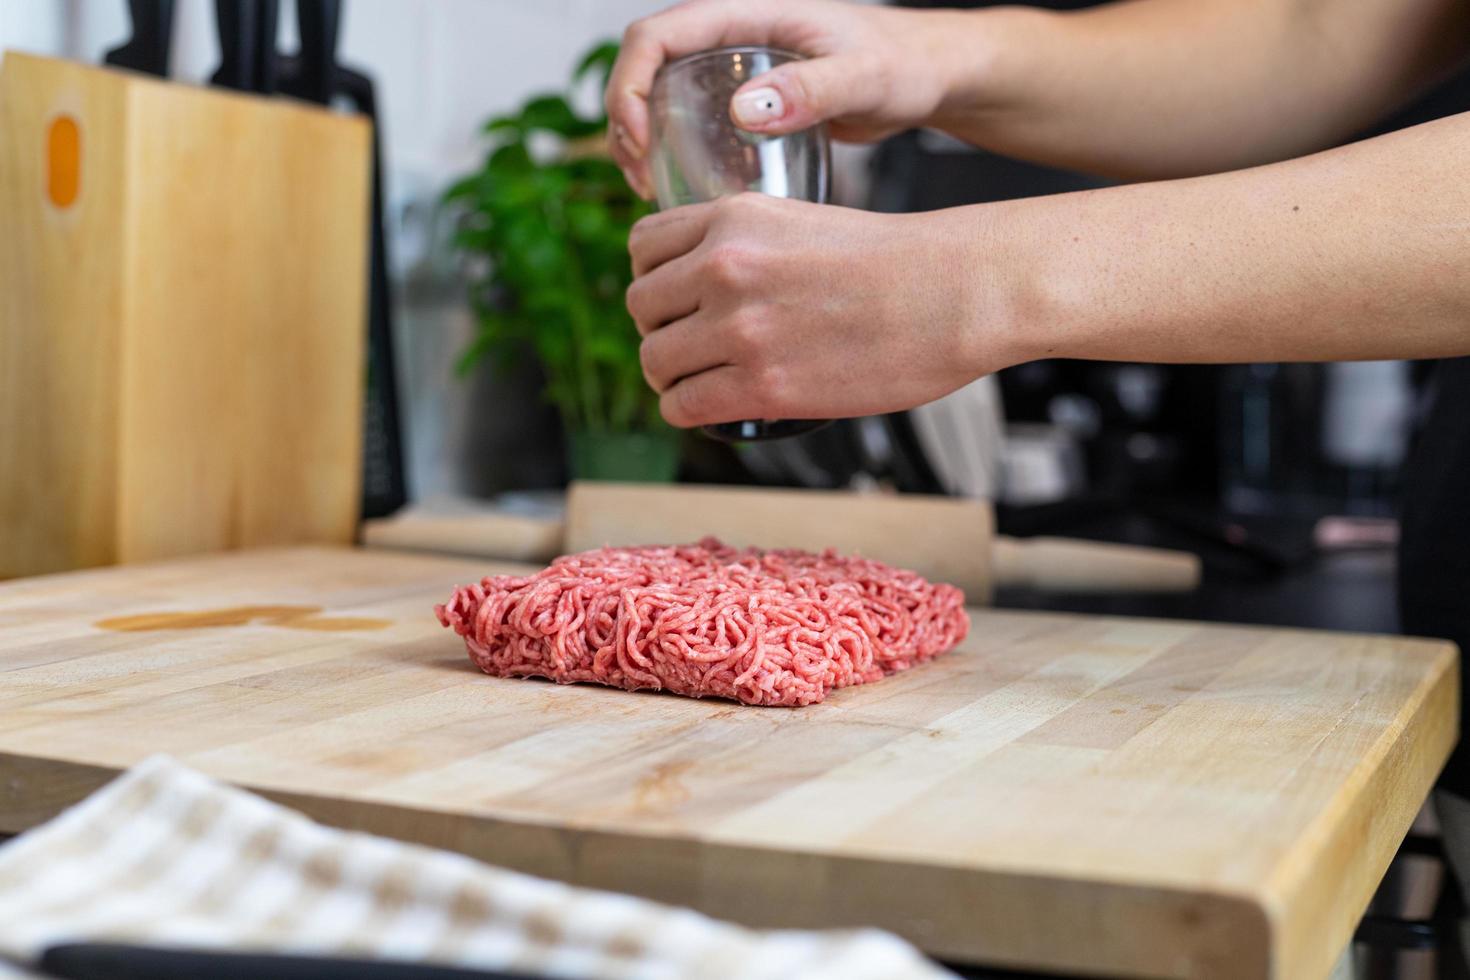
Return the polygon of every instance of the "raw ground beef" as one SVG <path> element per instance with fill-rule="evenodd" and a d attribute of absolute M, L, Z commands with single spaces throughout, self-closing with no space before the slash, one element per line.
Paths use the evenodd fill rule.
<path fill-rule="evenodd" d="M 695 697 L 719 696 L 755 705 L 803 705 L 819 702 L 834 688 L 873 681 L 953 648 L 969 629 L 961 590 L 873 560 L 791 550 L 734 549 L 708 537 L 697 545 L 603 549 L 557 558 L 548 568 L 529 576 L 494 576 L 456 590 L 448 602 L 435 608 L 440 622 L 463 637 L 474 663 L 495 676 L 540 676 L 564 683 L 588 681 L 629 689 L 663 689 Z"/>

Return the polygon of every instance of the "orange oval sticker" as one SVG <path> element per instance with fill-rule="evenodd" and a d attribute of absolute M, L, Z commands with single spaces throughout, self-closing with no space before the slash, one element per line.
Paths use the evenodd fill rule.
<path fill-rule="evenodd" d="M 50 201 L 59 208 L 66 208 L 74 203 L 79 193 L 80 181 L 80 132 L 76 121 L 72 117 L 62 115 L 53 120 L 48 133 L 47 160 L 47 191 Z"/>

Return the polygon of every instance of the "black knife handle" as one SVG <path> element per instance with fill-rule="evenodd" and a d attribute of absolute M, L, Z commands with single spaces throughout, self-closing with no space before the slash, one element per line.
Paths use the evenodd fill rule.
<path fill-rule="evenodd" d="M 210 79 L 214 84 L 243 91 L 270 94 L 276 91 L 276 44 L 279 8 L 279 0 L 216 0 L 215 6 L 222 64 Z"/>
<path fill-rule="evenodd" d="M 130 39 L 122 45 L 107 52 L 104 58 L 105 63 L 163 77 L 167 77 L 172 40 L 174 0 L 129 0 L 128 5 L 132 27 Z"/>
<path fill-rule="evenodd" d="M 334 95 L 337 84 L 337 50 L 341 18 L 341 0 L 298 0 L 297 7 L 298 32 L 300 37 L 299 90 L 296 94 L 302 98 L 323 104 L 329 103 Z"/>
<path fill-rule="evenodd" d="M 48 976 L 70 980 L 196 980 L 207 977 L 213 980 L 380 980 L 533 980 L 528 976 L 430 965 L 410 962 L 218 951 L 102 943 L 78 943 L 53 946 L 44 951 L 38 968 Z"/>

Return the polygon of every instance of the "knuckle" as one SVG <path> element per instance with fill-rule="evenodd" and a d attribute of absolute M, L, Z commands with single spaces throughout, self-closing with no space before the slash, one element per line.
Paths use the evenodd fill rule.
<path fill-rule="evenodd" d="M 685 427 L 692 424 L 697 415 L 697 395 L 689 385 L 682 385 L 665 392 L 660 399 L 660 411 L 666 421 L 677 427 Z"/>
<path fill-rule="evenodd" d="M 820 112 L 822 108 L 820 101 L 820 95 L 809 72 L 789 69 L 782 76 L 781 81 L 789 91 L 794 100 L 795 104 L 811 112 Z"/>
<path fill-rule="evenodd" d="M 636 320 L 640 320 L 640 311 L 644 308 L 645 300 L 644 296 L 646 289 L 641 280 L 635 280 L 628 288 L 625 293 L 625 306 L 629 314 Z"/>
<path fill-rule="evenodd" d="M 675 10 L 694 8 L 701 10 L 703 14 L 717 16 L 721 13 L 726 11 L 733 6 L 737 9 L 739 3 L 749 3 L 751 0 L 736 0 L 735 5 L 728 0 L 679 0 L 668 9 Z"/>
<path fill-rule="evenodd" d="M 639 347 L 639 353 L 640 365 L 645 379 L 655 391 L 663 391 L 662 375 L 659 369 L 658 352 L 652 335 L 643 341 Z"/>
<path fill-rule="evenodd" d="M 728 287 L 738 287 L 745 282 L 751 259 L 749 254 L 743 247 L 726 243 L 714 247 L 709 251 L 706 261 L 706 273 L 716 284 Z"/>
<path fill-rule="evenodd" d="M 623 36 L 623 46 L 627 47 L 635 45 L 647 38 L 651 30 L 650 17 L 643 17 L 632 21 L 625 30 Z"/>
<path fill-rule="evenodd" d="M 646 216 L 637 220 L 630 228 L 628 240 L 628 247 L 631 253 L 637 253 L 643 246 L 650 230 L 652 216 Z"/>
<path fill-rule="evenodd" d="M 730 315 L 726 322 L 725 330 L 733 353 L 743 362 L 748 363 L 760 360 L 763 350 L 764 331 L 763 325 L 757 317 L 750 312 L 742 310 Z"/>
<path fill-rule="evenodd" d="M 732 215 L 743 214 L 759 208 L 763 202 L 769 199 L 769 195 L 753 191 L 745 190 L 718 200 L 718 208 Z"/>
<path fill-rule="evenodd" d="M 622 46 L 625 50 L 643 48 L 654 50 L 661 49 L 668 33 L 668 21 L 665 15 L 669 13 L 668 9 L 637 18 L 630 22 L 623 34 Z"/>
<path fill-rule="evenodd" d="M 768 417 L 778 417 L 787 411 L 791 404 L 790 387 L 786 373 L 779 365 L 767 364 L 756 369 L 754 376 L 754 393 L 761 411 Z"/>
<path fill-rule="evenodd" d="M 892 91 L 898 80 L 895 63 L 891 58 L 883 57 L 873 53 L 860 54 L 860 67 L 856 68 L 855 73 L 860 77 L 866 76 L 876 83 L 875 88 L 885 92 Z"/>

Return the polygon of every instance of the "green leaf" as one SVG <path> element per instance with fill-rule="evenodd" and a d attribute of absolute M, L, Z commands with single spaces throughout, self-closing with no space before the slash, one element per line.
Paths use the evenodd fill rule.
<path fill-rule="evenodd" d="M 466 225 L 456 230 L 451 240 L 456 247 L 464 251 L 479 253 L 493 253 L 498 245 L 498 240 L 492 230 Z"/>
<path fill-rule="evenodd" d="M 549 370 L 566 371 L 573 351 L 573 343 L 570 333 L 566 332 L 565 323 L 549 319 L 535 332 L 534 337 L 537 350 Z"/>
<path fill-rule="evenodd" d="M 519 141 L 499 146 L 488 158 L 485 167 L 485 173 L 498 175 L 521 174 L 532 170 L 534 165 L 524 144 Z"/>
<path fill-rule="evenodd" d="M 478 193 L 483 182 L 483 176 L 479 173 L 475 173 L 466 176 L 454 182 L 442 193 L 441 201 L 449 202 L 472 196 Z"/>
<path fill-rule="evenodd" d="M 509 116 L 495 117 L 487 121 L 482 127 L 482 132 L 488 135 L 504 133 L 512 133 L 519 134 L 522 130 L 521 115 L 517 114 Z"/>
<path fill-rule="evenodd" d="M 572 75 L 574 82 L 579 82 L 591 72 L 597 72 L 600 76 L 600 88 L 605 88 L 607 79 L 619 53 L 619 43 L 612 40 L 606 40 L 596 45 L 585 54 Z"/>
<path fill-rule="evenodd" d="M 638 345 L 636 341 L 638 334 L 630 322 L 627 335 L 605 332 L 594 334 L 587 339 L 588 352 L 593 356 L 612 364 L 620 365 L 626 363 L 630 356 L 636 360 Z"/>
<path fill-rule="evenodd" d="M 547 130 L 559 133 L 576 124 L 578 119 L 575 113 L 562 95 L 552 94 L 539 96 L 531 99 L 523 107 L 520 118 L 521 128 L 528 131 L 538 129 Z"/>
<path fill-rule="evenodd" d="M 533 169 L 522 173 L 496 174 L 493 179 L 486 180 L 482 186 L 482 199 L 487 210 L 491 212 L 506 212 L 519 214 L 534 206 L 542 193 L 539 174 Z"/>
<path fill-rule="evenodd" d="M 606 209 L 597 203 L 586 201 L 573 201 L 566 204 L 565 211 L 568 227 L 572 234 L 580 240 L 594 239 L 608 227 L 609 219 Z"/>
<path fill-rule="evenodd" d="M 527 178 L 535 185 L 537 193 L 545 199 L 559 201 L 569 195 L 573 190 L 573 176 L 558 166 L 548 166 L 534 172 Z"/>
<path fill-rule="evenodd" d="M 586 52 L 573 73 L 574 82 L 581 81 L 591 70 L 600 70 L 605 74 L 610 72 L 616 61 L 619 51 L 619 43 L 614 40 L 608 39 L 597 43 Z"/>
<path fill-rule="evenodd" d="M 604 127 L 602 121 L 584 119 L 577 115 L 563 95 L 545 95 L 530 100 L 523 108 L 519 122 L 520 127 L 524 132 L 539 131 L 552 132 L 568 140 L 596 134 Z"/>
<path fill-rule="evenodd" d="M 585 156 L 569 162 L 565 165 L 576 179 L 585 184 L 589 192 L 596 192 L 601 199 L 614 203 L 622 203 L 631 204 L 636 198 L 627 186 L 620 169 L 611 160 L 596 156 Z"/>

